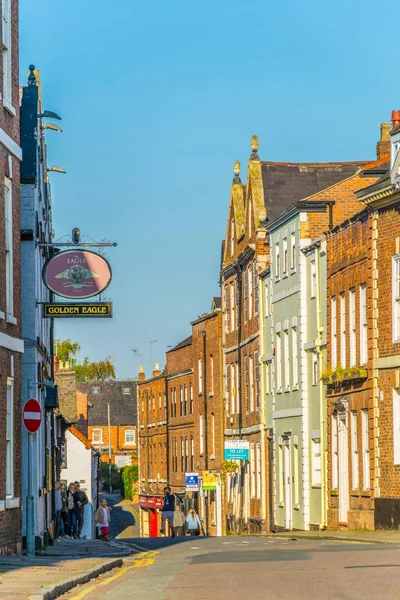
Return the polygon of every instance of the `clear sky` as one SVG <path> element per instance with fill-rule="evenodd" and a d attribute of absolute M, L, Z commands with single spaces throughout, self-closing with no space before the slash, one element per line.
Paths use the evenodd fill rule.
<path fill-rule="evenodd" d="M 68 175 L 51 174 L 56 237 L 68 234 L 75 225 L 97 241 L 106 238 L 118 242 L 118 247 L 107 252 L 113 268 L 113 281 L 107 293 L 114 303 L 115 319 L 56 322 L 57 338 L 69 337 L 82 343 L 82 354 L 97 359 L 114 355 L 119 378 L 136 376 L 137 364 L 130 349 L 138 348 L 147 372 L 150 368 L 149 345 L 142 342 L 155 340 L 152 359 L 164 364 L 165 350 L 190 334 L 190 321 L 210 309 L 212 297 L 219 294 L 218 282 L 221 242 L 224 237 L 234 160 L 240 159 L 244 181 L 252 134 L 259 135 L 261 160 L 291 161 L 358 160 L 373 158 L 381 121 L 389 120 L 392 109 L 400 109 L 399 46 L 394 27 L 399 4 L 394 0 L 309 1 L 227 0 L 158 0 L 152 1 L 110 0 L 20 0 L 20 80 L 25 84 L 28 65 L 33 62 L 41 72 L 45 108 L 61 113 L 63 133 L 48 132 L 49 163 L 64 166 Z"/>

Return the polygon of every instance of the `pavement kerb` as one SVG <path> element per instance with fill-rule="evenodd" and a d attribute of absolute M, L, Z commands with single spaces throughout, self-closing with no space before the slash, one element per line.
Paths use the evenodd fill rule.
<path fill-rule="evenodd" d="M 119 559 L 108 560 L 97 566 L 96 565 L 86 570 L 79 574 L 69 578 L 64 579 L 54 584 L 46 585 L 39 588 L 39 589 L 29 596 L 29 600 L 53 600 L 78 585 L 86 583 L 104 573 L 117 567 L 121 567 L 123 563 L 123 558 L 117 558 Z"/>

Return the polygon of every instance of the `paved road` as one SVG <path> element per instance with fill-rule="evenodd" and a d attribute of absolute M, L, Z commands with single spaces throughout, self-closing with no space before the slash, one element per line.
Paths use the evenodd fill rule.
<path fill-rule="evenodd" d="M 145 551 L 127 560 L 123 567 L 104 576 L 63 596 L 64 600 L 97 600 L 102 597 L 114 600 L 142 600 L 146 598 L 153 600 L 299 600 L 305 599 L 326 600 L 372 599 L 389 600 L 400 598 L 400 546 L 392 546 L 320 541 L 296 541 L 262 538 L 229 536 L 224 538 L 183 538 L 176 540 L 130 540 L 132 547 L 138 550 L 140 543 Z"/>
<path fill-rule="evenodd" d="M 140 535 L 138 513 L 138 506 L 124 500 L 120 494 L 100 494 L 100 499 L 106 497 L 108 504 L 111 508 L 112 506 L 110 528 L 110 534 L 112 538 L 132 538 Z"/>

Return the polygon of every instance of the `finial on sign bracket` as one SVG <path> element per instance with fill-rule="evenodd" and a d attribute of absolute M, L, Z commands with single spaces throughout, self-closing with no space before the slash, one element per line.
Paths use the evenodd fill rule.
<path fill-rule="evenodd" d="M 31 64 L 32 65 L 29 65 L 28 85 L 29 86 L 36 86 L 37 82 L 36 77 L 34 72 L 35 70 L 35 65 Z"/>

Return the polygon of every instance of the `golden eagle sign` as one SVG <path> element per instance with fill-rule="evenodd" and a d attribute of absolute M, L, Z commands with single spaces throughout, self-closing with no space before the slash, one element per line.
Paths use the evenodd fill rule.
<path fill-rule="evenodd" d="M 70 299 L 84 299 L 97 295 L 106 289 L 110 283 L 111 279 L 111 268 L 107 260 L 94 252 L 90 251 L 77 249 L 78 250 L 68 250 L 58 253 L 47 261 L 43 268 L 42 276 L 46 287 L 58 295 Z"/>

